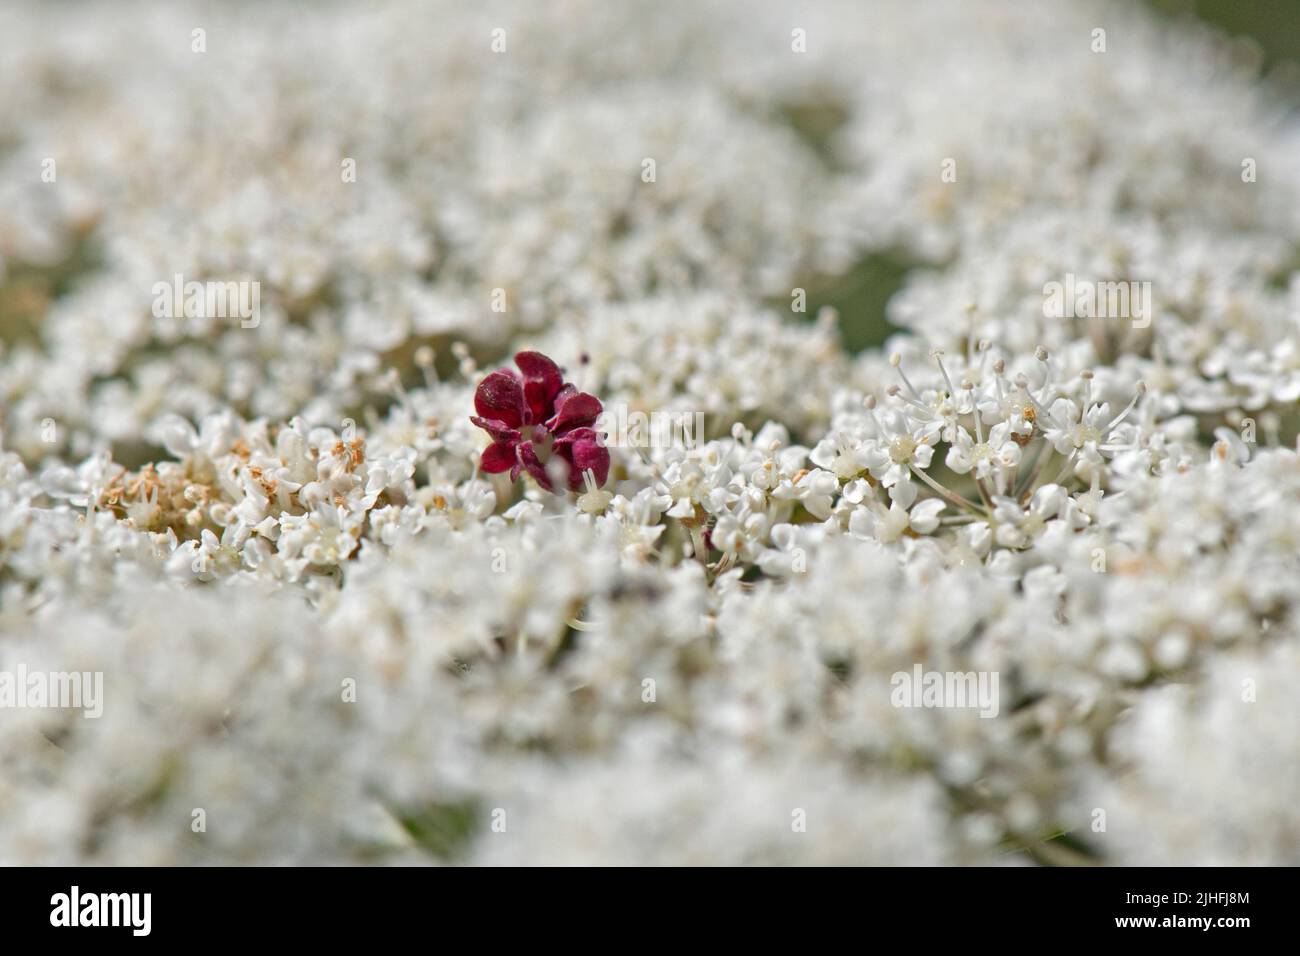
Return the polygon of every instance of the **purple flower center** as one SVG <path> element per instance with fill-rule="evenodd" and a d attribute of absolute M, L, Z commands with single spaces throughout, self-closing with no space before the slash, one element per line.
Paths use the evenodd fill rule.
<path fill-rule="evenodd" d="M 554 491 L 553 474 L 573 492 L 584 488 L 584 473 L 591 472 L 598 488 L 606 482 L 611 458 L 594 426 L 603 409 L 598 399 L 564 382 L 560 368 L 548 357 L 536 352 L 520 352 L 514 357 L 518 371 L 504 367 L 486 376 L 475 391 L 476 414 L 470 420 L 489 433 L 493 441 L 482 454 L 481 469 L 488 473 L 510 472 L 512 482 L 525 470 L 544 488 Z"/>

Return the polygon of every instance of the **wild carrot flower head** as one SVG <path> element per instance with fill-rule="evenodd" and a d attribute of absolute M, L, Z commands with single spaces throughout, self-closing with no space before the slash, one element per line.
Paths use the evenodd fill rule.
<path fill-rule="evenodd" d="M 525 470 L 545 489 L 555 491 L 553 478 L 566 484 L 572 492 L 584 488 L 584 473 L 591 472 L 598 487 L 606 483 L 611 457 L 593 427 L 603 408 L 598 398 L 564 382 L 561 370 L 550 358 L 538 352 L 526 351 L 516 354 L 514 361 L 520 371 L 503 367 L 485 377 L 476 390 L 473 423 L 487 431 L 493 440 L 481 457 L 481 469 L 488 473 L 510 472 L 512 482 Z"/>

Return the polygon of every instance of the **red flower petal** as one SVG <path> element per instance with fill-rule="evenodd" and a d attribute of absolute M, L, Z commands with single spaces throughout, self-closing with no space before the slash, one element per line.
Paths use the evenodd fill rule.
<path fill-rule="evenodd" d="M 562 404 L 570 397 L 577 394 L 577 388 L 571 383 L 565 383 L 553 398 L 552 402 L 554 410 L 558 412 Z"/>
<path fill-rule="evenodd" d="M 517 428 L 524 423 L 526 408 L 522 382 L 517 374 L 507 369 L 500 369 L 486 376 L 477 388 L 475 396 L 475 408 L 481 417 L 499 422 L 510 428 Z"/>
<path fill-rule="evenodd" d="M 503 423 L 475 416 L 471 416 L 472 423 L 488 432 L 494 442 L 512 444 L 517 443 L 521 438 L 519 430 L 507 427 Z"/>
<path fill-rule="evenodd" d="M 557 435 L 573 429 L 592 426 L 603 411 L 603 406 L 595 396 L 584 392 L 566 392 L 573 386 L 566 386 L 556 398 L 555 407 L 556 415 L 547 423 L 547 428 Z"/>
<path fill-rule="evenodd" d="M 534 422 L 542 422 L 551 416 L 553 407 L 552 403 L 562 387 L 563 381 L 561 370 L 550 358 L 538 352 L 524 351 L 515 355 L 515 362 L 523 374 L 524 380 L 524 394 Z"/>
<path fill-rule="evenodd" d="M 598 487 L 604 485 L 607 479 L 611 460 L 608 450 L 602 445 L 599 434 L 589 428 L 580 428 L 569 432 L 555 441 L 554 450 L 570 464 L 568 483 L 571 490 L 581 490 L 584 486 L 584 473 L 588 470 L 592 471 Z"/>
<path fill-rule="evenodd" d="M 537 481 L 540 486 L 549 491 L 553 491 L 553 487 L 547 475 L 546 470 L 537 455 L 531 443 L 522 443 L 518 447 L 519 460 L 525 470 Z"/>
<path fill-rule="evenodd" d="M 504 472 L 517 464 L 517 457 L 514 443 L 497 442 L 488 446 L 484 451 L 481 458 L 480 467 L 485 473 L 494 474 Z"/>

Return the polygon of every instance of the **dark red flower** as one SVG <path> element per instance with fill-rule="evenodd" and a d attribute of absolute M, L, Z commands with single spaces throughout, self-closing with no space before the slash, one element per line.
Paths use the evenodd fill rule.
<path fill-rule="evenodd" d="M 494 441 L 482 454 L 481 469 L 489 474 L 510 471 L 512 482 L 525 470 L 545 489 L 554 491 L 546 466 L 557 456 L 567 464 L 567 486 L 575 492 L 584 486 L 583 474 L 590 469 L 598 487 L 606 483 L 611 457 L 593 426 L 603 409 L 598 399 L 563 382 L 561 370 L 549 357 L 535 351 L 519 352 L 514 359 L 519 371 L 503 367 L 484 378 L 474 395 L 477 414 L 470 421 L 487 431 Z"/>

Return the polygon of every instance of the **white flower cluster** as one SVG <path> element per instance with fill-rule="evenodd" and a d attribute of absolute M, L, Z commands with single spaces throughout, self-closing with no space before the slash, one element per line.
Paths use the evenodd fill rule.
<path fill-rule="evenodd" d="M 0 764 L 0 863 L 49 863 L 1300 863 L 1293 811 L 1300 644 L 1300 273 L 1295 266 L 1300 131 L 1235 46 L 1120 4 L 889 3 L 865 19 L 855 3 L 531 4 L 382 3 L 360 9 L 267 4 L 250 13 L 132 2 L 51 8 L 25 0 L 0 10 L 0 87 Z M 609 480 L 563 494 L 481 468 L 490 436 L 471 421 L 485 376 L 523 349 L 545 353 L 610 415 L 690 418 L 703 433 L 648 428 L 609 446 Z M 906 260 L 887 342 L 855 355 L 842 346 L 840 326 L 870 318 L 819 303 L 791 312 L 805 291 L 853 282 L 879 256 Z M 258 284 L 260 316 L 158 315 L 151 290 L 176 278 Z M 103 675 L 102 711 L 24 703 L 17 673 Z M 1124 282 L 1130 314 L 1050 314 L 1045 285 Z"/>

